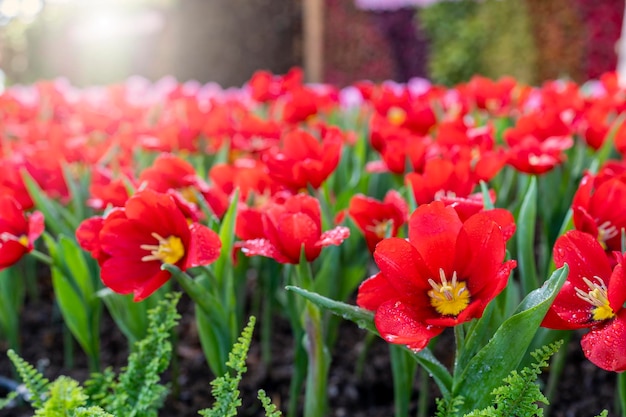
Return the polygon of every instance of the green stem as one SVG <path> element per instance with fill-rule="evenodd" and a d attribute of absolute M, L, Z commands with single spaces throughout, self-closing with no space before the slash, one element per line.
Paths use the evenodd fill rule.
<path fill-rule="evenodd" d="M 412 394 L 412 384 L 416 367 L 416 361 L 410 360 L 410 356 L 405 350 L 403 346 L 389 344 L 392 373 L 393 377 L 394 395 L 395 417 L 408 417 L 411 394 Z"/>
<path fill-rule="evenodd" d="M 53 266 L 53 259 L 49 256 L 41 252 L 36 249 L 33 249 L 29 254 L 33 257 L 49 266 Z"/>
<path fill-rule="evenodd" d="M 327 387 L 328 373 L 330 365 L 330 356 L 325 344 L 325 340 L 322 325 L 322 316 L 318 307 L 307 301 L 305 323 L 305 331 L 306 333 L 305 346 L 308 356 L 308 360 L 307 381 L 305 393 L 305 400 L 304 417 L 323 417 L 326 415 L 327 403 Z"/>
<path fill-rule="evenodd" d="M 419 378 L 419 393 L 418 404 L 417 417 L 428 417 L 429 399 L 430 376 L 428 374 L 425 369 L 420 369 Z"/>
<path fill-rule="evenodd" d="M 619 400 L 621 416 L 626 417 L 626 373 L 622 372 L 617 375 L 618 383 L 617 388 L 617 392 Z"/>

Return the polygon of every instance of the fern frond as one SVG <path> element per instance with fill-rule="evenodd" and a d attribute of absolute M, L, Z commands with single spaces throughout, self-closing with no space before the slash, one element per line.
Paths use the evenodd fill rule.
<path fill-rule="evenodd" d="M 46 378 L 30 364 L 24 360 L 16 353 L 12 349 L 8 349 L 7 354 L 16 369 L 29 393 L 27 400 L 31 402 L 33 408 L 38 409 L 42 407 L 44 398 L 48 390 L 49 384 L 49 380 Z"/>
<path fill-rule="evenodd" d="M 439 398 L 436 399 L 436 408 L 435 417 L 451 417 L 456 416 L 460 406 L 464 403 L 464 398 L 459 396 L 457 397 L 452 397 L 451 399 L 447 400 Z"/>
<path fill-rule="evenodd" d="M 166 387 L 160 384 L 160 376 L 166 369 L 170 362 L 172 347 L 169 339 L 171 331 L 176 325 L 180 317 L 176 310 L 177 303 L 180 298 L 180 293 L 167 295 L 165 300 L 160 301 L 156 307 L 149 311 L 149 324 L 147 336 L 135 344 L 135 348 L 129 357 L 127 366 L 119 376 L 118 382 L 114 387 L 115 391 L 111 398 L 109 411 L 116 416 L 134 417 L 151 417 L 157 415 L 157 409 L 160 405 L 167 391 Z"/>
<path fill-rule="evenodd" d="M 7 396 L 7 397 L 0 399 L 0 410 L 1 410 L 9 405 L 13 403 L 13 402 L 19 395 L 17 391 L 11 391 Z"/>
<path fill-rule="evenodd" d="M 96 406 L 86 408 L 82 407 L 77 408 L 71 415 L 71 417 L 115 417 L 115 416 L 107 412 L 101 408 Z"/>
<path fill-rule="evenodd" d="M 271 401 L 263 389 L 258 391 L 258 397 L 262 404 L 265 411 L 266 417 L 282 417 L 282 414 Z"/>
<path fill-rule="evenodd" d="M 115 384 L 115 380 L 116 376 L 112 369 L 108 367 L 101 373 L 95 373 L 91 374 L 90 378 L 84 382 L 84 388 L 88 398 L 87 405 L 94 406 L 98 406 L 106 409 L 112 398 L 112 394 Z"/>
<path fill-rule="evenodd" d="M 604 410 L 597 416 L 595 417 L 608 417 L 608 412 L 606 409 Z"/>
<path fill-rule="evenodd" d="M 35 416 L 48 417 L 67 417 L 76 408 L 84 406 L 87 400 L 87 396 L 77 381 L 71 378 L 65 376 L 61 376 L 49 385 L 48 399 L 45 402 L 42 407 L 36 410 Z"/>
<path fill-rule="evenodd" d="M 229 371 L 223 376 L 217 378 L 211 382 L 213 395 L 215 399 L 214 406 L 210 409 L 204 409 L 197 412 L 204 417 L 234 417 L 237 413 L 237 409 L 242 403 L 238 386 L 243 374 L 247 369 L 245 363 L 252 336 L 256 318 L 251 316 L 248 323 L 229 354 L 229 358 L 226 365 L 236 372 L 233 376 Z"/>

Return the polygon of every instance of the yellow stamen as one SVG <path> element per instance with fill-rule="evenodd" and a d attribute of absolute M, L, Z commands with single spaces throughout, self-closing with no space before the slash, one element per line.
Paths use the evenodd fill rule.
<path fill-rule="evenodd" d="M 393 226 L 393 220 L 389 219 L 382 221 L 374 221 L 374 224 L 366 227 L 366 230 L 373 232 L 378 238 L 383 239 L 389 237 L 387 231 L 391 231 Z"/>
<path fill-rule="evenodd" d="M 22 235 L 16 240 L 25 247 L 28 247 L 30 242 L 29 241 L 28 236 L 24 235 Z"/>
<path fill-rule="evenodd" d="M 439 272 L 441 284 L 436 283 L 433 279 L 429 279 L 428 281 L 432 288 L 428 293 L 431 305 L 435 308 L 438 313 L 445 315 L 456 316 L 464 310 L 470 304 L 470 295 L 468 290 L 464 281 L 457 281 L 457 275 L 455 270 L 449 283 L 446 277 L 444 271 L 441 267 Z"/>
<path fill-rule="evenodd" d="M 175 236 L 169 236 L 167 239 L 162 237 L 156 233 L 152 233 L 152 236 L 158 241 L 158 245 L 149 245 L 145 244 L 140 246 L 141 249 L 150 251 L 150 255 L 147 255 L 141 258 L 142 261 L 147 262 L 157 260 L 161 261 L 163 263 L 174 264 L 180 260 L 184 256 L 185 252 L 181 239 Z"/>
<path fill-rule="evenodd" d="M 191 203 L 197 204 L 198 202 L 197 194 L 196 193 L 196 189 L 192 186 L 188 186 L 179 190 L 180 193 L 185 200 Z"/>
<path fill-rule="evenodd" d="M 599 276 L 594 276 L 598 283 L 593 282 L 584 276 L 583 280 L 588 287 L 589 291 L 585 291 L 575 287 L 576 295 L 583 300 L 595 307 L 592 310 L 592 316 L 594 320 L 599 321 L 614 318 L 615 314 L 610 305 L 607 293 L 607 288 L 603 280 Z"/>
<path fill-rule="evenodd" d="M 606 221 L 598 226 L 598 233 L 597 240 L 606 251 L 608 249 L 606 242 L 610 239 L 616 236 L 618 233 L 617 227 L 609 221 Z"/>
<path fill-rule="evenodd" d="M 395 125 L 399 125 L 403 124 L 406 120 L 407 116 L 406 111 L 399 107 L 394 106 L 389 109 L 387 113 L 387 118 L 391 124 Z"/>
<path fill-rule="evenodd" d="M 17 236 L 7 232 L 4 232 L 0 234 L 0 243 L 4 242 L 13 241 L 17 242 L 24 246 L 24 247 L 28 248 L 29 244 L 30 243 L 27 235 L 25 235 Z"/>

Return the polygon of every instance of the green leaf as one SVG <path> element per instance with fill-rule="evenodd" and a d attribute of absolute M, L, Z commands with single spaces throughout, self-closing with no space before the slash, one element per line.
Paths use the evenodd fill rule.
<path fill-rule="evenodd" d="M 335 314 L 355 323 L 361 328 L 377 335 L 379 334 L 374 324 L 374 313 L 356 306 L 333 300 L 315 293 L 293 286 L 288 286 L 285 288 L 289 291 L 295 292 L 319 307 L 330 311 Z M 435 381 L 443 395 L 448 395 L 452 386 L 452 378 L 447 370 L 434 356 L 427 348 L 417 352 L 411 351 L 412 355 L 416 361 L 428 371 Z"/>
<path fill-rule="evenodd" d="M 213 265 L 213 270 L 218 281 L 217 285 L 221 287 L 232 284 L 227 282 L 232 278 L 232 264 L 231 259 L 235 236 L 235 223 L 237 211 L 237 207 L 239 200 L 239 191 L 237 188 L 231 196 L 231 201 L 229 207 L 224 216 L 219 231 L 219 237 L 222 244 L 221 252 L 219 257 Z"/>
<path fill-rule="evenodd" d="M 537 177 L 531 176 L 528 186 L 517 217 L 517 231 L 515 235 L 518 250 L 517 257 L 521 280 L 523 293 L 527 294 L 539 286 L 536 267 L 536 263 L 534 251 L 535 245 L 535 230 L 537 211 Z"/>
<path fill-rule="evenodd" d="M 517 368 L 550 306 L 565 281 L 569 268 L 565 265 L 553 273 L 543 286 L 528 294 L 519 306 L 515 314 L 502 324 L 488 344 L 477 353 L 459 375 L 454 377 L 453 396 L 464 396 L 465 402 L 461 408 L 461 415 L 475 409 L 487 407 L 491 400 L 491 391 L 501 385 L 502 381 L 509 373 Z"/>
<path fill-rule="evenodd" d="M 62 211 L 68 211 L 53 200 L 49 198 L 32 177 L 26 170 L 22 170 L 21 174 L 25 185 L 31 198 L 34 202 L 35 206 L 44 216 L 47 229 L 51 231 L 56 235 L 62 233 L 69 235 L 74 234 L 75 227 L 72 227 L 72 223 L 67 224 L 68 213 L 63 214 Z"/>

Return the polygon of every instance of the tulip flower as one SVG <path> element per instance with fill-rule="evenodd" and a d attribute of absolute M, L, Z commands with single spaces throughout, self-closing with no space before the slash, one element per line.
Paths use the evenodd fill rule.
<path fill-rule="evenodd" d="M 557 239 L 554 248 L 554 260 L 557 267 L 568 264 L 569 272 L 567 279 L 543 321 L 542 326 L 554 329 L 569 329 L 590 328 L 589 332 L 582 337 L 581 344 L 584 354 L 592 363 L 605 370 L 619 372 L 626 371 L 626 310 L 623 306 L 626 299 L 626 278 L 623 254 L 616 251 L 616 264 L 612 266 L 599 242 L 588 234 L 577 230 L 572 230 Z"/>
<path fill-rule="evenodd" d="M 400 227 L 405 223 L 408 217 L 408 205 L 397 191 L 391 190 L 386 195 L 382 202 L 373 198 L 358 194 L 352 197 L 348 209 L 348 213 L 355 222 L 364 235 L 367 243 L 368 249 L 373 253 L 377 244 L 386 237 L 388 227 L 392 236 L 396 236 Z"/>
<path fill-rule="evenodd" d="M 13 197 L 7 196 L 0 196 L 0 270 L 8 267 L 14 264 L 20 260 L 22 256 L 32 251 L 34 242 L 44 232 L 44 217 L 40 212 L 36 211 L 29 214 L 24 213 L 23 209 Z"/>
<path fill-rule="evenodd" d="M 505 261 L 506 241 L 508 234 L 503 232 L 503 226 L 510 229 L 513 223 L 513 217 L 504 217 L 500 211 L 493 217 L 490 210 L 477 213 L 463 222 L 453 208 L 447 207 L 442 202 L 434 202 L 417 208 L 409 219 L 409 239 L 389 238 L 378 243 L 373 257 L 381 272 L 361 283 L 356 303 L 361 307 L 375 312 L 375 324 L 382 337 L 390 343 L 403 344 L 416 351 L 425 348 L 431 339 L 448 327 L 454 326 L 482 316 L 484 309 L 506 286 L 511 270 L 517 265 L 514 260 Z"/>
<path fill-rule="evenodd" d="M 260 255 L 272 258 L 281 263 L 299 264 L 301 250 L 303 246 L 307 261 L 312 261 L 318 257 L 323 247 L 331 245 L 338 245 L 349 236 L 349 228 L 340 226 L 322 233 L 320 204 L 318 200 L 306 194 L 299 194 L 285 199 L 284 203 L 271 203 L 266 209 L 262 216 L 263 231 L 266 237 L 244 241 L 239 244 L 244 254 L 248 256 Z"/>
<path fill-rule="evenodd" d="M 117 293 L 125 294 L 134 293 L 134 301 L 142 301 L 169 280 L 170 272 L 161 269 L 162 264 L 172 264 L 183 270 L 197 266 L 208 265 L 217 259 L 220 253 L 221 243 L 217 234 L 205 226 L 193 222 L 189 224 L 185 216 L 171 195 L 158 193 L 151 190 L 144 190 L 129 198 L 124 207 L 113 211 L 107 216 L 101 219 L 87 219 L 78 229 L 77 238 L 81 247 L 90 251 L 100 264 L 102 282 Z"/>
<path fill-rule="evenodd" d="M 301 129 L 292 130 L 283 137 L 283 149 L 267 152 L 265 161 L 271 178 L 293 192 L 297 192 L 305 188 L 309 185 L 316 189 L 333 173 L 339 162 L 343 141 L 343 135 L 339 129 L 333 128 L 326 131 L 320 142 L 310 133 Z"/>

